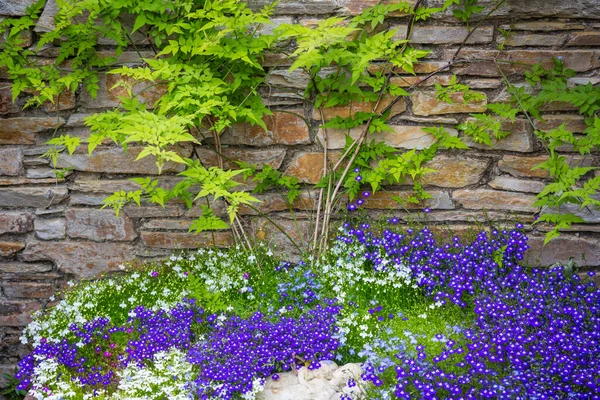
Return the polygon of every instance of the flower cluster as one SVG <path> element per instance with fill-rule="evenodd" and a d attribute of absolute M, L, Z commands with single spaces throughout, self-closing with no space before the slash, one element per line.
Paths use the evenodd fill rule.
<path fill-rule="evenodd" d="M 491 229 L 478 234 L 470 242 L 456 237 L 441 244 L 430 229 L 396 229 L 393 217 L 390 226 L 377 230 L 367 223 L 344 224 L 341 234 L 324 255 L 295 265 L 275 259 L 266 247 L 257 245 L 253 252 L 207 250 L 172 257 L 163 264 L 134 269 L 124 276 L 75 285 L 54 308 L 35 317 L 23 336 L 34 344 L 33 352 L 22 359 L 18 370 L 19 388 L 29 390 L 37 399 L 235 399 L 254 399 L 267 383 L 299 368 L 317 369 L 325 359 L 362 364 L 362 372 L 348 381 L 339 398 L 356 400 L 362 396 L 383 399 L 594 399 L 600 391 L 600 289 L 563 266 L 535 270 L 522 265 L 528 241 L 519 224 L 512 230 Z"/>

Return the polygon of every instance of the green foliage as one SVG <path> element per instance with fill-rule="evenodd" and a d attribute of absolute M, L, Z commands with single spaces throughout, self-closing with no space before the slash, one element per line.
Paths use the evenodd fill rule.
<path fill-rule="evenodd" d="M 485 141 L 485 134 L 482 130 L 492 131 L 497 137 L 503 135 L 499 127 L 501 123 L 513 121 L 517 112 L 523 112 L 531 123 L 535 134 L 543 144 L 548 153 L 548 159 L 533 168 L 546 171 L 551 180 L 537 196 L 537 200 L 534 205 L 540 208 L 542 213 L 536 223 L 545 222 L 555 226 L 546 236 L 545 243 L 558 236 L 561 230 L 570 228 L 573 223 L 584 222 L 582 218 L 564 209 L 568 206 L 579 208 L 581 213 L 585 213 L 592 207 L 600 206 L 598 195 L 600 188 L 600 177 L 591 177 L 590 173 L 598 168 L 594 167 L 575 166 L 573 161 L 561 153 L 561 149 L 569 147 L 585 156 L 600 149 L 600 119 L 597 114 L 600 109 L 600 89 L 591 84 L 583 85 L 568 85 L 567 79 L 576 75 L 574 71 L 565 68 L 562 60 L 554 59 L 552 69 L 546 69 L 540 63 L 524 74 L 530 88 L 513 86 L 506 80 L 511 98 L 510 103 L 490 105 L 489 109 L 496 115 L 483 117 L 480 127 L 464 126 L 463 130 L 474 138 L 478 137 Z M 586 128 L 582 135 L 576 135 L 568 130 L 566 124 L 547 131 L 538 130 L 532 120 L 543 121 L 542 111 L 546 106 L 556 102 L 567 103 L 579 109 L 579 113 L 584 117 Z"/>
<path fill-rule="evenodd" d="M 435 85 L 436 95 L 436 99 L 450 104 L 454 104 L 454 100 L 452 94 L 460 93 L 464 104 L 482 101 L 487 98 L 484 93 L 472 90 L 466 85 L 458 83 L 455 75 L 453 75 L 448 85 L 444 86 L 437 84 Z"/>
<path fill-rule="evenodd" d="M 187 290 L 190 297 L 195 299 L 208 311 L 214 313 L 223 312 L 228 308 L 228 304 L 223 299 L 222 293 L 209 291 L 204 281 L 200 278 L 192 274 L 188 274 Z"/>
<path fill-rule="evenodd" d="M 6 384 L 5 388 L 0 391 L 0 395 L 3 395 L 5 399 L 10 400 L 19 400 L 24 399 L 27 394 L 27 391 L 17 389 L 17 385 L 21 382 L 15 378 L 14 374 L 4 373 L 2 378 L 5 380 Z M 15 368 L 15 373 L 17 372 L 17 368 Z"/>
<path fill-rule="evenodd" d="M 262 103 L 257 88 L 267 75 L 260 64 L 265 51 L 275 42 L 275 36 L 258 32 L 264 24 L 269 24 L 273 5 L 254 13 L 242 2 L 235 0 L 180 0 L 169 2 L 141 2 L 129 0 L 102 2 L 95 0 L 84 0 L 76 2 L 60 2 L 54 31 L 42 33 L 35 50 L 27 49 L 21 34 L 34 27 L 44 3 L 40 1 L 30 8 L 26 17 L 15 19 L 4 19 L 0 24 L 0 32 L 7 37 L 0 55 L 0 67 L 5 68 L 13 83 L 13 100 L 20 95 L 29 96 L 26 107 L 59 102 L 61 95 L 69 91 L 74 92 L 83 86 L 94 98 L 99 91 L 99 72 L 118 76 L 115 85 L 108 89 L 122 92 L 121 108 L 94 115 L 85 120 L 92 132 L 86 143 L 90 154 L 108 140 L 118 144 L 126 150 L 137 148 L 137 159 L 153 156 L 160 174 L 166 163 L 184 164 L 186 181 L 172 190 L 161 189 L 156 184 L 130 193 L 118 192 L 106 199 L 105 206 L 111 206 L 118 213 L 126 203 L 146 200 L 162 205 L 172 197 L 182 197 L 189 207 L 194 199 L 210 196 L 228 201 L 230 219 L 234 218 L 239 205 L 256 201 L 249 194 L 229 192 L 235 185 L 231 179 L 243 171 L 229 172 L 204 168 L 186 159 L 181 147 L 198 144 L 200 140 L 191 133 L 195 128 L 217 135 L 233 123 L 248 123 L 265 127 L 262 117 L 271 113 Z M 119 58 L 125 49 L 132 46 L 133 35 L 144 35 L 147 44 L 155 50 L 155 55 L 138 53 L 140 65 L 120 63 Z M 51 148 L 46 155 L 55 163 L 65 147 L 71 155 L 81 143 L 79 139 L 63 135 L 50 141 Z M 60 41 L 56 64 L 46 65 L 35 54 L 45 46 Z M 197 221 L 195 227 L 201 230 L 223 226 L 210 215 Z M 112 41 L 115 47 L 114 55 L 101 50 L 100 38 Z M 183 193 L 191 188 L 190 181 L 202 189 L 197 193 Z"/>
<path fill-rule="evenodd" d="M 485 7 L 478 5 L 479 0 L 446 0 L 445 4 L 449 5 L 453 4 L 458 5 L 452 12 L 455 17 L 460 20 L 468 26 L 469 22 L 473 15 L 482 11 L 486 8 Z"/>
<path fill-rule="evenodd" d="M 292 176 L 285 176 L 280 172 L 266 164 L 260 172 L 256 172 L 255 168 L 250 166 L 245 163 L 240 163 L 240 166 L 250 171 L 253 176 L 252 181 L 257 184 L 253 192 L 258 193 L 262 193 L 272 188 L 276 189 L 279 191 L 283 190 L 286 192 L 284 197 L 291 205 L 300 194 L 300 185 L 298 179 Z"/>

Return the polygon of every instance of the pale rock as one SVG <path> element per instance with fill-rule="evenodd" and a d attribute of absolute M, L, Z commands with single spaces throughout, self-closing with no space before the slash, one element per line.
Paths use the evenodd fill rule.
<path fill-rule="evenodd" d="M 353 394 L 355 398 L 363 398 L 365 392 L 361 389 L 360 378 L 362 371 L 359 363 L 349 364 L 339 367 L 333 361 L 321 361 L 321 367 L 315 370 L 308 370 L 308 368 L 302 368 L 297 371 L 297 376 L 292 372 L 279 373 L 279 379 L 275 381 L 271 378 L 266 379 L 265 389 L 256 396 L 256 400 L 339 400 L 343 394 Z M 353 379 L 360 383 L 351 389 L 346 385 L 349 379 Z"/>

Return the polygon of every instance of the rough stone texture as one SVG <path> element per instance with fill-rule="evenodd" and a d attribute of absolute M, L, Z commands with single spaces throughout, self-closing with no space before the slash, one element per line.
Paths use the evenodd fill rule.
<path fill-rule="evenodd" d="M 529 127 L 528 122 L 522 119 L 516 119 L 514 123 L 509 122 L 502 125 L 502 131 L 512 132 L 510 135 L 500 140 L 493 138 L 491 147 L 484 144 L 475 142 L 465 135 L 461 135 L 462 139 L 469 147 L 487 150 L 505 150 L 519 152 L 530 152 L 534 150 L 534 143 L 531 135 L 529 132 Z"/>
<path fill-rule="evenodd" d="M 152 156 L 148 156 L 136 161 L 135 161 L 142 148 L 130 147 L 126 153 L 121 147 L 105 149 L 97 149 L 90 155 L 76 153 L 72 155 L 65 154 L 60 156 L 57 163 L 57 168 L 73 168 L 78 171 L 95 172 L 105 172 L 129 174 L 142 174 L 147 175 L 158 174 L 158 168 L 156 165 L 156 158 Z M 172 172 L 179 172 L 184 169 L 184 165 L 172 162 L 167 162 L 163 167 L 163 173 Z M 183 157 L 190 157 L 192 150 L 190 146 L 182 146 L 180 155 Z"/>
<path fill-rule="evenodd" d="M 58 6 L 56 0 L 47 0 L 42 13 L 39 18 L 34 29 L 35 32 L 47 32 L 52 31 L 55 27 L 54 17 L 58 12 Z"/>
<path fill-rule="evenodd" d="M 527 22 L 519 23 L 508 25 L 501 25 L 501 28 L 505 30 L 522 31 L 535 31 L 554 32 L 564 30 L 584 30 L 586 26 L 582 23 L 572 22 L 552 22 L 545 21 L 541 22 Z"/>
<path fill-rule="evenodd" d="M 444 67 L 447 66 L 447 62 L 433 61 L 423 60 L 422 62 L 413 65 L 413 69 L 415 74 L 429 74 L 439 70 Z M 391 66 L 387 64 L 373 64 L 367 68 L 371 74 L 375 74 L 377 71 L 381 71 L 383 73 L 389 73 Z M 399 67 L 394 67 L 394 72 L 400 74 L 411 74 L 411 72 L 405 70 Z"/>
<path fill-rule="evenodd" d="M 119 107 L 121 103 L 119 97 L 127 97 L 127 91 L 125 87 L 118 87 L 113 89 L 114 85 L 122 81 L 133 84 L 133 93 L 139 93 L 138 98 L 141 102 L 146 103 L 149 108 L 153 106 L 156 101 L 166 92 L 166 87 L 159 85 L 151 86 L 151 82 L 136 82 L 131 78 L 127 77 L 123 77 L 117 74 L 99 74 L 99 80 L 98 84 L 100 88 L 96 98 L 92 98 L 87 91 L 82 91 L 81 97 L 82 105 L 88 108 L 106 108 Z M 136 53 L 133 56 L 139 59 Z"/>
<path fill-rule="evenodd" d="M 92 278 L 97 276 L 101 273 L 116 270 L 119 264 L 134 259 L 133 248 L 130 244 L 107 243 L 100 243 L 84 241 L 75 242 L 71 241 L 45 242 L 29 241 L 21 256 L 24 261 L 41 261 L 45 260 L 52 261 L 57 265 L 58 270 L 73 274 L 79 278 Z"/>
<path fill-rule="evenodd" d="M 285 0 L 277 3 L 277 6 L 275 10 L 275 15 L 295 15 L 299 14 L 304 15 L 308 15 L 331 14 L 337 11 L 341 11 L 341 7 L 345 0 Z M 273 3 L 269 0 L 249 0 L 247 3 L 251 9 L 256 10 L 263 8 L 265 6 Z"/>
<path fill-rule="evenodd" d="M 131 220 L 127 215 L 121 213 L 116 218 L 115 211 L 108 209 L 104 209 L 72 208 L 65 211 L 67 235 L 71 238 L 89 239 L 95 241 L 132 241 L 138 236 Z"/>
<path fill-rule="evenodd" d="M 535 212 L 536 208 L 532 206 L 536 199 L 534 195 L 527 195 L 501 191 L 497 190 L 479 189 L 466 189 L 453 191 L 452 198 L 465 208 L 481 210 L 485 209 L 494 210 L 500 209 L 512 211 Z"/>
<path fill-rule="evenodd" d="M 248 124 L 238 125 L 233 126 L 224 133 L 221 138 L 221 144 L 228 144 L 257 146 L 280 145 L 293 145 L 306 144 L 310 143 L 309 131 L 304 119 L 299 116 L 304 114 L 303 110 L 290 110 L 293 114 L 286 112 L 274 112 L 272 116 L 265 116 L 263 119 L 267 127 L 266 131 L 258 125 L 252 126 Z"/>
<path fill-rule="evenodd" d="M 600 32 L 576 32 L 572 34 L 570 41 L 568 41 L 567 46 L 578 47 L 589 46 L 593 46 L 595 47 L 600 46 Z"/>
<path fill-rule="evenodd" d="M 0 188 L 0 207 L 46 207 L 55 204 L 57 204 L 64 200 L 68 195 L 68 191 L 66 187 L 62 186 L 53 186 L 49 187 L 16 187 Z"/>
<path fill-rule="evenodd" d="M 296 210 L 306 211 L 315 209 L 318 198 L 318 194 L 314 192 L 307 193 L 302 191 L 290 206 L 289 202 L 287 198 L 278 194 L 270 194 L 256 195 L 256 197 L 261 201 L 259 210 L 263 213 L 287 211 L 291 209 Z M 244 205 L 240 205 L 239 212 L 242 215 L 258 215 L 257 211 Z"/>
<path fill-rule="evenodd" d="M 142 229 L 159 230 L 189 230 L 194 220 L 182 219 L 154 219 L 144 223 L 141 227 Z"/>
<path fill-rule="evenodd" d="M 0 242 L 0 256 L 4 257 L 8 257 L 12 256 L 21 250 L 25 247 L 25 243 L 21 242 L 6 242 L 2 241 L 4 242 Z"/>
<path fill-rule="evenodd" d="M 214 245 L 218 247 L 226 247 L 233 244 L 233 238 L 230 232 L 207 232 L 196 234 L 192 234 L 176 232 L 152 232 L 142 231 L 140 234 L 142 240 L 145 245 L 152 248 L 175 249 L 192 249 Z M 213 244 L 213 236 L 215 240 Z"/>
<path fill-rule="evenodd" d="M 31 314 L 39 309 L 40 309 L 40 304 L 34 301 L 26 302 L 4 301 L 0 300 L 0 326 L 15 327 L 21 327 L 27 325 L 31 320 Z"/>
<path fill-rule="evenodd" d="M 297 177 L 301 182 L 315 184 L 320 180 L 323 171 L 324 155 L 322 152 L 312 152 L 308 153 L 301 153 L 296 155 L 286 170 L 285 174 Z M 335 155 L 330 154 L 329 161 L 335 163 L 339 159 L 340 153 L 333 154 Z"/>
<path fill-rule="evenodd" d="M 308 368 L 301 368 L 296 375 L 292 372 L 285 372 L 279 373 L 279 379 L 275 381 L 268 377 L 265 383 L 265 389 L 256 396 L 256 400 L 338 400 L 344 395 L 362 396 L 365 392 L 360 387 L 364 385 L 360 378 L 362 371 L 359 363 L 349 364 L 339 367 L 334 362 L 328 361 L 321 361 L 321 368 L 314 370 L 308 370 Z M 352 388 L 348 387 L 347 383 L 350 378 L 356 380 L 359 384 Z"/>
<path fill-rule="evenodd" d="M 52 284 L 44 283 L 13 282 L 12 282 L 7 282 L 2 285 L 2 290 L 7 297 L 11 299 L 21 298 L 32 299 L 44 299 L 50 297 L 54 292 L 54 288 Z"/>
<path fill-rule="evenodd" d="M 495 13 L 494 15 L 502 17 L 510 16 L 511 18 L 536 19 L 547 17 L 560 18 L 585 18 L 600 19 L 600 4 L 595 0 L 530 0 L 526 1 L 514 0 L 509 0 L 504 3 Z M 432 0 L 427 4 L 431 7 L 438 7 L 445 1 L 441 0 Z M 483 0 L 478 3 L 488 7 L 490 7 L 496 3 L 492 0 Z M 446 14 L 451 15 L 450 10 Z"/>
<path fill-rule="evenodd" d="M 425 132 L 421 126 L 404 126 L 392 125 L 393 132 L 376 132 L 368 135 L 368 140 L 382 141 L 391 146 L 399 148 L 410 149 L 422 149 L 428 147 L 435 142 L 435 138 L 430 134 Z M 338 129 L 327 129 L 327 141 L 329 149 L 340 149 L 344 148 L 346 139 L 345 138 L 346 134 L 355 139 L 359 137 L 364 130 L 364 127 L 359 127 L 348 130 Z M 320 128 L 317 136 L 320 142 L 324 142 L 325 129 Z M 453 136 L 459 135 L 457 131 L 449 128 L 445 130 Z"/>
<path fill-rule="evenodd" d="M 36 236 L 41 239 L 46 240 L 61 239 L 65 237 L 66 233 L 66 220 L 63 218 L 51 218 L 47 219 L 37 219 L 34 224 L 35 228 Z"/>
<path fill-rule="evenodd" d="M 599 242 L 590 237 L 575 236 L 565 234 L 555 239 L 554 239 L 545 246 L 543 245 L 544 237 L 534 237 L 529 240 L 530 249 L 526 252 L 526 260 L 533 265 L 549 266 L 558 262 L 563 263 L 568 263 L 571 256 L 578 266 L 600 266 L 600 246 Z"/>
<path fill-rule="evenodd" d="M 385 0 L 381 1 L 377 0 L 344 0 L 345 5 L 342 11 L 351 15 L 356 15 L 361 13 L 367 8 L 375 6 L 379 3 L 386 4 L 393 4 L 397 2 L 394 0 Z M 402 16 L 405 14 L 397 12 L 394 12 L 389 15 L 394 16 Z M 407 0 L 406 2 L 413 6 L 416 2 L 416 0 Z"/>
<path fill-rule="evenodd" d="M 490 162 L 489 158 L 485 160 L 479 159 L 455 156 L 436 156 L 433 160 L 425 164 L 426 167 L 435 169 L 437 172 L 426 174 L 423 178 L 423 184 L 449 188 L 457 188 L 475 184 L 480 181 Z"/>
<path fill-rule="evenodd" d="M 35 134 L 50 129 L 54 129 L 61 126 L 65 123 L 64 119 L 60 117 L 17 117 L 2 120 L 2 124 L 0 124 L 0 145 L 10 144 L 25 145 L 32 145 L 36 144 Z"/>
<path fill-rule="evenodd" d="M 390 80 L 391 83 L 400 87 L 408 87 L 413 86 L 418 84 L 419 87 L 434 86 L 437 84 L 444 86 L 449 85 L 451 79 L 451 75 L 437 75 L 423 81 L 423 77 L 419 76 L 408 76 L 392 77 Z"/>
<path fill-rule="evenodd" d="M 487 111 L 486 110 L 487 101 L 485 100 L 465 104 L 461 93 L 454 93 L 450 95 L 454 103 L 449 103 L 437 100 L 434 92 L 418 91 L 411 95 L 412 107 L 413 113 L 416 115 L 424 116 L 444 114 L 465 113 L 475 113 Z"/>
<path fill-rule="evenodd" d="M 0 263 L 0 273 L 5 274 L 5 273 L 12 274 L 19 274 L 44 273 L 49 272 L 53 269 L 51 264 L 38 263 L 27 263 L 13 262 L 11 263 Z"/>
<path fill-rule="evenodd" d="M 474 75 L 498 77 L 502 76 L 493 60 L 500 59 L 513 62 L 515 63 L 500 63 L 499 65 L 504 73 L 509 75 L 520 74 L 529 69 L 529 66 L 540 63 L 546 68 L 552 68 L 552 57 L 562 57 L 566 67 L 574 70 L 578 72 L 585 72 L 600 66 L 600 60 L 598 59 L 599 51 L 587 50 L 569 50 L 565 51 L 547 50 L 502 50 L 504 51 L 490 50 L 464 49 L 460 54 L 460 59 L 471 60 L 480 60 L 477 62 L 463 65 L 453 69 L 456 73 L 464 75 Z M 446 59 L 453 56 L 455 50 L 444 51 L 443 57 Z M 484 61 L 489 59 L 489 63 Z"/>
<path fill-rule="evenodd" d="M 7 233 L 24 233 L 29 232 L 33 230 L 33 214 L 26 212 L 0 212 L 0 235 Z"/>
<path fill-rule="evenodd" d="M 543 122 L 538 120 L 534 121 L 536 129 L 546 131 L 557 129 L 560 125 L 565 124 L 565 129 L 574 133 L 582 133 L 587 127 L 587 126 L 583 117 L 579 115 L 571 114 L 550 114 L 548 115 L 543 115 L 544 120 Z"/>
<path fill-rule="evenodd" d="M 513 34 L 506 39 L 502 38 L 498 41 L 506 47 L 523 47 L 527 46 L 548 47 L 561 46 L 567 39 L 567 35 L 559 35 L 537 34 Z"/>
<path fill-rule="evenodd" d="M 16 114 L 21 111 L 21 107 L 16 103 L 12 103 L 12 90 L 10 85 L 3 84 L 0 90 L 0 114 L 4 115 L 11 114 Z"/>
<path fill-rule="evenodd" d="M 400 203 L 393 198 L 405 199 L 414 194 L 412 192 L 400 191 L 380 191 L 366 200 L 364 207 L 368 209 L 396 209 L 400 208 Z M 408 209 L 422 209 L 426 207 L 432 209 L 455 209 L 454 205 L 448 193 L 444 191 L 439 191 L 431 190 L 427 192 L 433 197 L 430 199 L 425 200 L 422 204 L 404 203 L 403 206 Z"/>
<path fill-rule="evenodd" d="M 372 112 L 375 102 L 354 102 L 344 106 L 336 106 L 323 109 L 323 119 L 328 120 L 338 117 L 346 118 L 358 112 Z M 390 111 L 390 117 L 392 117 L 402 113 L 406 110 L 406 104 L 403 98 L 402 98 L 393 105 Z M 395 97 L 387 95 L 388 96 L 383 96 L 375 112 L 380 112 L 390 105 L 395 98 Z M 313 112 L 313 118 L 319 120 L 322 118 L 318 109 L 314 109 Z"/>
<path fill-rule="evenodd" d="M 422 44 L 460 44 L 465 40 L 469 32 L 465 27 L 426 26 L 421 26 L 417 25 L 415 28 L 411 37 L 411 42 Z M 494 28 L 491 26 L 480 26 L 469 38 L 466 44 L 476 44 L 489 43 L 492 41 Z M 400 39 L 404 39 L 406 35 L 401 35 Z"/>
<path fill-rule="evenodd" d="M 548 173 L 544 170 L 538 169 L 532 170 L 533 167 L 547 160 L 548 156 L 541 156 L 529 157 L 506 155 L 499 161 L 498 166 L 501 171 L 508 173 L 516 177 L 547 178 L 549 177 Z M 568 159 L 570 165 L 575 165 L 584 167 L 593 165 L 595 161 L 592 157 L 570 156 Z"/>
<path fill-rule="evenodd" d="M 254 150 L 226 148 L 222 150 L 223 160 L 223 165 L 225 169 L 236 169 L 240 168 L 236 161 L 243 161 L 256 166 L 260 169 L 267 165 L 275 169 L 279 169 L 283 162 L 286 152 L 284 149 L 276 149 Z M 201 147 L 196 150 L 200 159 L 205 166 L 218 166 L 218 155 L 211 149 L 205 147 Z"/>
<path fill-rule="evenodd" d="M 12 0 L 0 0 L 0 15 L 7 16 L 21 16 L 26 15 L 26 9 L 30 6 L 36 3 L 36 0 L 20 0 L 16 1 Z"/>
<path fill-rule="evenodd" d="M 542 182 L 531 180 L 518 179 L 507 176 L 498 176 L 488 183 L 493 189 L 513 191 L 519 192 L 538 193 L 543 189 L 545 185 Z"/>

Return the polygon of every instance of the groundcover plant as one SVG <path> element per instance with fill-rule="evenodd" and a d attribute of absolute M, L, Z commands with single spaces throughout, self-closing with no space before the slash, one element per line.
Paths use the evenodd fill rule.
<path fill-rule="evenodd" d="M 189 399 L 254 399 L 269 379 L 277 380 L 282 372 L 303 368 L 317 369 L 324 360 L 361 363 L 363 374 L 349 380 L 338 398 L 507 399 L 600 399 L 600 291 L 589 281 L 564 266 L 533 270 L 522 265 L 523 254 L 529 247 L 520 223 L 512 230 L 487 229 L 467 241 L 455 237 L 445 242 L 437 240 L 430 229 L 401 229 L 394 218 L 374 228 L 365 223 L 343 224 L 336 240 L 319 259 L 293 264 L 277 259 L 267 245 L 255 246 L 251 253 L 235 247 L 229 250 L 205 250 L 172 256 L 162 264 L 124 266 L 121 274 L 96 281 L 77 284 L 65 292 L 56 306 L 36 315 L 21 339 L 33 345 L 33 351 L 19 363 L 19 387 L 42 399 Z"/>

